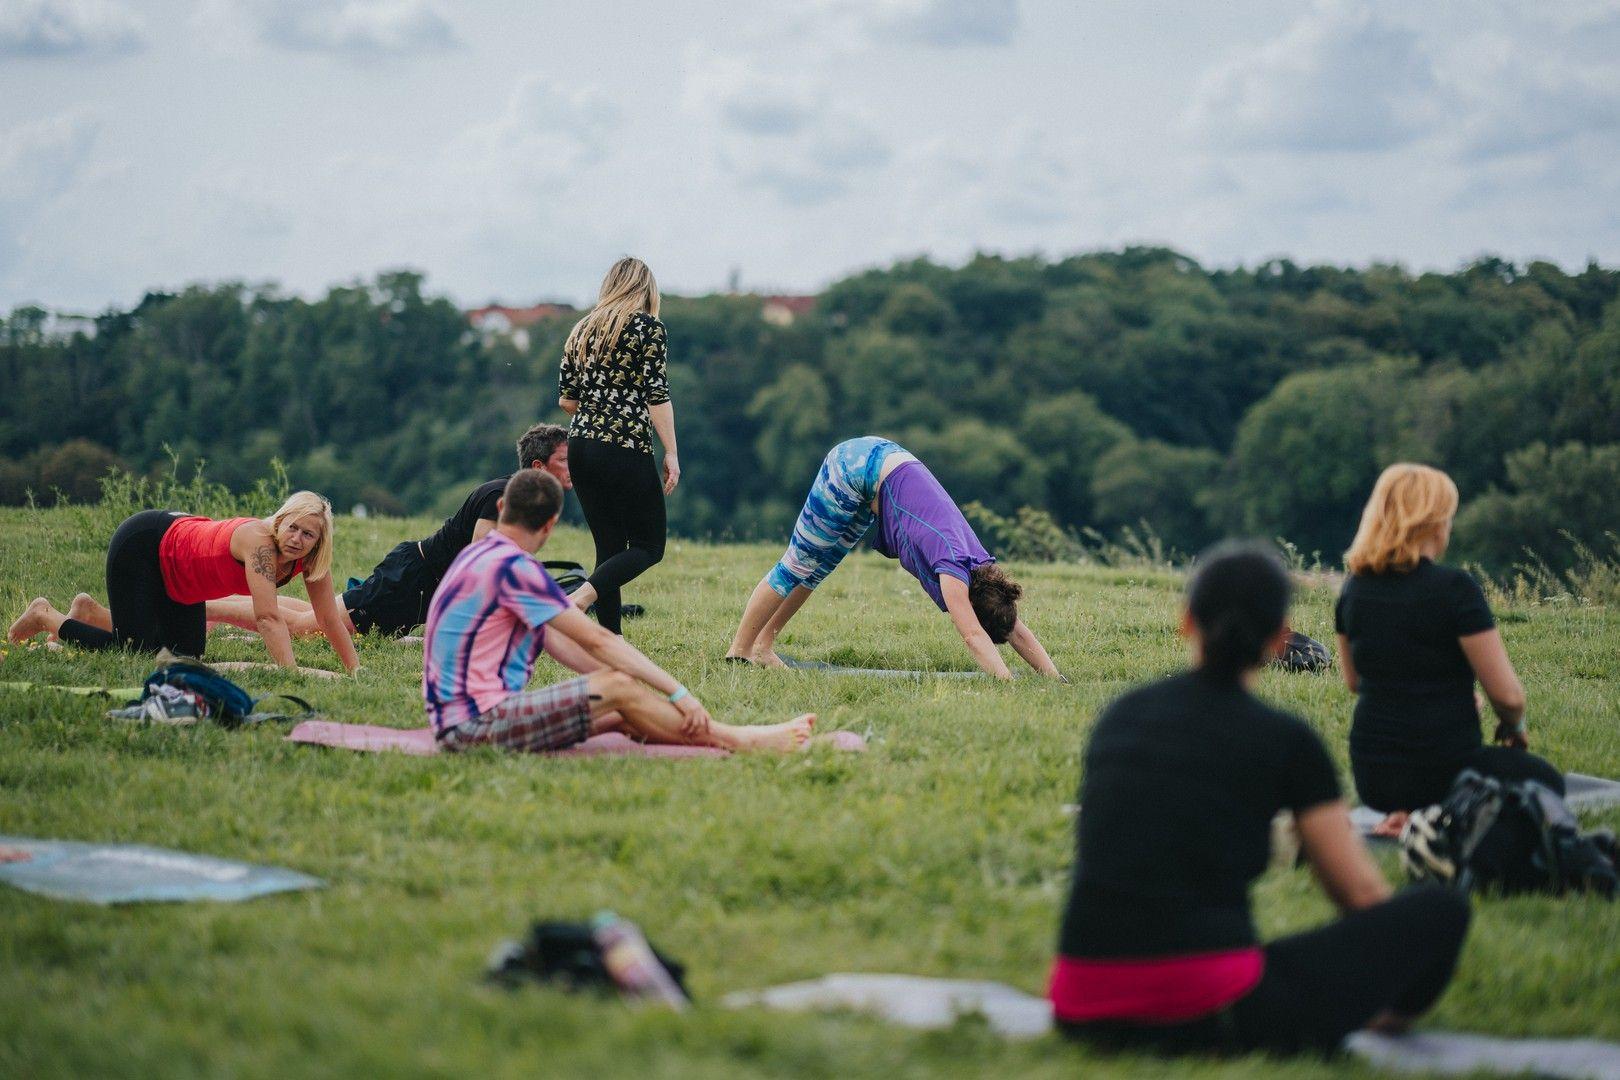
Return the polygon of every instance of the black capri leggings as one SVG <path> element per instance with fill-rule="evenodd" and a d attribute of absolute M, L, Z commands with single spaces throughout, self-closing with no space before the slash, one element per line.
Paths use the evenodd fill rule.
<path fill-rule="evenodd" d="M 1120 1049 L 1144 1049 L 1174 1052 L 1331 1052 L 1349 1035 L 1386 1010 L 1410 1018 L 1428 1011 L 1450 982 L 1470 921 L 1467 896 L 1435 885 L 1408 889 L 1388 901 L 1348 915 L 1316 930 L 1281 938 L 1264 946 L 1265 968 L 1260 982 L 1250 993 L 1217 1014 L 1182 1024 L 1144 1025 L 1109 1022 L 1059 1025 L 1066 1035 Z"/>
<path fill-rule="evenodd" d="M 159 543 L 168 530 L 183 514 L 174 511 L 146 510 L 133 515 L 120 524 L 109 543 L 106 568 L 107 590 L 113 626 L 112 632 L 72 619 L 65 620 L 58 633 L 61 640 L 92 651 L 124 647 L 153 653 L 165 647 L 179 655 L 201 658 L 206 644 L 206 611 L 203 603 L 181 604 L 168 596 L 159 561 Z"/>
<path fill-rule="evenodd" d="M 595 609 L 600 626 L 621 634 L 621 588 L 663 558 L 666 536 L 666 515 L 662 485 L 653 455 L 597 440 L 577 437 L 569 439 L 569 465 L 575 491 L 594 540 L 596 565 L 589 579 L 597 594 Z"/>
<path fill-rule="evenodd" d="M 1370 807 L 1384 813 L 1422 808 L 1444 801 L 1460 771 L 1471 768 L 1483 775 L 1510 782 L 1535 781 L 1551 789 L 1561 796 L 1565 793 L 1565 778 L 1556 767 L 1539 756 L 1520 749 L 1482 745 L 1463 758 L 1434 762 L 1393 763 L 1382 760 L 1368 760 L 1351 753 L 1352 772 L 1358 795 Z"/>

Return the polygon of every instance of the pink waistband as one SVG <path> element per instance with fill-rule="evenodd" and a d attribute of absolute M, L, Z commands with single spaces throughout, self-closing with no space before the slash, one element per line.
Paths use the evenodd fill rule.
<path fill-rule="evenodd" d="M 1065 1021 L 1121 1020 L 1152 1023 L 1177 1023 L 1213 1013 L 1247 994 L 1259 982 L 1264 970 L 1264 954 L 1258 946 L 1236 950 L 1137 960 L 1089 960 L 1059 956 L 1053 965 L 1048 992 L 1056 1018 Z"/>

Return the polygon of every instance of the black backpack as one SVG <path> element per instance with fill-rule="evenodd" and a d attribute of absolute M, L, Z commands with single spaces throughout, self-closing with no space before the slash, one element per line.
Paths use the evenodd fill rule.
<path fill-rule="evenodd" d="M 504 942 L 497 946 L 486 966 L 486 977 L 491 981 L 510 987 L 531 983 L 553 985 L 569 991 L 616 992 L 616 985 L 603 960 L 601 948 L 589 924 L 576 922 L 544 921 L 535 923 L 525 940 Z M 685 967 L 650 944 L 653 953 L 684 993 L 691 997 L 684 980 Z"/>
<path fill-rule="evenodd" d="M 123 709 L 110 711 L 109 716 L 128 719 L 142 719 L 175 724 L 193 723 L 202 719 L 211 719 L 224 727 L 235 727 L 270 720 L 305 719 L 316 715 L 314 708 L 303 698 L 287 694 L 270 694 L 255 698 L 233 681 L 201 662 L 171 655 L 145 679 L 140 700 Z M 259 711 L 260 703 L 278 699 L 293 703 L 301 712 L 289 713 Z"/>
<path fill-rule="evenodd" d="M 1465 769 L 1444 802 L 1412 813 L 1400 837 L 1401 860 L 1409 876 L 1418 881 L 1438 881 L 1463 891 L 1512 893 L 1539 892 L 1561 895 L 1567 891 L 1590 892 L 1612 899 L 1620 885 L 1615 866 L 1620 857 L 1613 832 L 1605 830 L 1582 834 L 1571 810 L 1556 793 L 1535 781 L 1505 782 Z"/>
<path fill-rule="evenodd" d="M 1326 670 L 1332 665 L 1332 655 L 1324 644 L 1296 631 L 1291 630 L 1285 644 L 1271 663 L 1286 670 L 1296 672 L 1318 672 Z"/>

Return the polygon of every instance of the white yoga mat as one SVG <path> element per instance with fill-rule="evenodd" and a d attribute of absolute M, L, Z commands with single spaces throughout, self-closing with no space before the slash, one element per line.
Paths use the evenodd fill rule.
<path fill-rule="evenodd" d="M 722 1003 L 729 1008 L 762 1007 L 779 1010 L 845 1009 L 869 1013 L 901 1026 L 925 1029 L 948 1027 L 965 1015 L 982 1015 L 992 1030 L 1010 1038 L 1031 1038 L 1047 1033 L 1052 1025 L 1049 1002 L 1009 986 L 991 981 L 957 980 L 902 975 L 838 973 L 813 980 L 725 996 Z M 1376 1066 L 1397 1071 L 1452 1075 L 1474 1074 L 1531 1075 L 1568 1080 L 1620 1080 L 1620 1044 L 1590 1039 L 1507 1039 L 1457 1033 L 1421 1032 L 1397 1037 L 1357 1033 L 1346 1042 L 1345 1049 Z"/>

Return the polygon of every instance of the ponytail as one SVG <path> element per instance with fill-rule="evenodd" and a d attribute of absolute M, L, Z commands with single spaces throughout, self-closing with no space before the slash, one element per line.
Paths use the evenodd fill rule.
<path fill-rule="evenodd" d="M 1291 584 L 1280 560 L 1269 546 L 1252 542 L 1225 542 L 1201 554 L 1188 589 L 1187 606 L 1202 639 L 1202 671 L 1222 681 L 1236 682 L 1246 671 L 1263 663 L 1266 645 L 1285 623 L 1291 595 Z"/>

